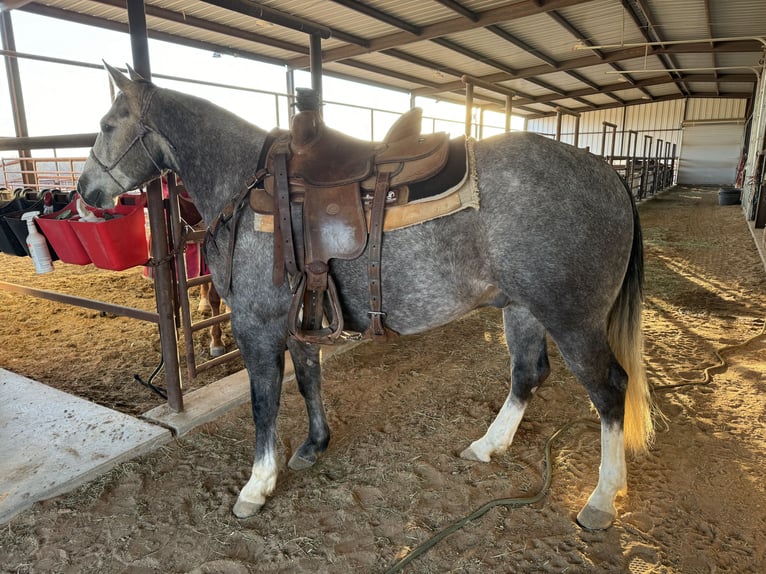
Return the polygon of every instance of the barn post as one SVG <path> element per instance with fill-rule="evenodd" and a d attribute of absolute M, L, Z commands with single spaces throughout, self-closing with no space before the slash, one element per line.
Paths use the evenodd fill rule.
<path fill-rule="evenodd" d="M 465 137 L 471 137 L 472 117 L 473 107 L 474 85 L 470 80 L 465 83 L 466 89 L 465 114 Z"/>
<path fill-rule="evenodd" d="M 295 79 L 294 68 L 290 67 L 286 67 L 286 79 L 288 114 L 287 125 L 287 129 L 289 129 L 291 125 L 292 119 L 295 114 Z M 278 122 L 277 127 L 281 127 Z"/>
<path fill-rule="evenodd" d="M 176 307 L 174 299 L 168 243 L 168 234 L 161 182 L 159 178 L 151 181 L 147 186 L 147 205 L 151 236 L 151 255 L 155 264 L 154 283 L 156 303 L 159 320 L 159 330 L 162 358 L 164 362 L 165 378 L 168 406 L 172 411 L 179 412 L 183 410 L 183 399 L 181 391 L 181 379 L 176 322 Z M 151 79 L 144 0 L 127 0 L 128 19 L 134 69 L 147 80 Z"/>
<path fill-rule="evenodd" d="M 578 147 L 579 143 L 580 121 L 580 114 L 576 114 L 575 116 L 574 135 L 573 145 L 574 147 Z"/>
<path fill-rule="evenodd" d="M 16 137 L 29 137 L 18 63 L 16 58 L 6 54 L 4 58 L 14 122 Z M 10 52 L 15 52 L 16 48 L 10 11 L 6 10 L 0 12 L 0 35 L 3 49 Z M 32 157 L 30 149 L 17 150 L 19 156 L 23 185 L 36 185 L 34 163 L 24 160 Z"/>
<path fill-rule="evenodd" d="M 323 91 L 322 80 L 322 55 L 321 42 L 322 38 L 319 33 L 312 33 L 310 36 L 310 65 L 311 85 L 316 95 L 318 103 L 320 104 L 319 109 L 320 115 L 322 112 Z"/>
<path fill-rule="evenodd" d="M 510 134 L 511 129 L 512 107 L 512 95 L 506 95 L 505 100 L 505 132 Z"/>

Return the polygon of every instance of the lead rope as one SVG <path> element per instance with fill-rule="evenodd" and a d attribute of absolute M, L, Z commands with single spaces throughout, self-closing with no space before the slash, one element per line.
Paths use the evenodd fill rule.
<path fill-rule="evenodd" d="M 427 552 L 437 544 L 458 530 L 487 513 L 490 510 L 498 506 L 504 506 L 514 508 L 533 504 L 544 498 L 550 487 L 552 479 L 552 471 L 551 450 L 552 444 L 557 437 L 575 425 L 582 424 L 591 429 L 600 430 L 600 424 L 590 419 L 577 419 L 567 423 L 554 432 L 545 443 L 544 456 L 545 469 L 543 485 L 535 495 L 529 497 L 507 498 L 500 498 L 492 500 L 479 507 L 468 515 L 442 530 L 387 569 L 384 574 L 394 574 L 419 557 Z"/>
<path fill-rule="evenodd" d="M 703 370 L 703 379 L 696 381 L 682 379 L 682 382 L 673 384 L 654 386 L 652 390 L 661 391 L 690 386 L 706 385 L 712 382 L 711 371 L 728 366 L 726 359 L 721 355 L 723 353 L 746 346 L 752 342 L 766 335 L 766 318 L 759 332 L 755 335 L 740 343 L 723 346 L 714 351 L 714 356 L 718 359 L 718 363 L 707 367 Z"/>
<path fill-rule="evenodd" d="M 447 537 L 485 514 L 490 510 L 498 506 L 505 506 L 515 508 L 536 503 L 546 495 L 552 480 L 551 446 L 554 440 L 565 431 L 577 424 L 584 424 L 588 429 L 600 430 L 600 424 L 589 419 L 577 419 L 567 423 L 552 434 L 545 444 L 544 458 L 545 468 L 543 485 L 537 494 L 530 497 L 510 498 L 499 498 L 488 502 L 478 508 L 468 515 L 442 530 L 387 569 L 383 574 L 394 574 L 424 554 Z M 712 382 L 711 371 L 727 366 L 728 364 L 722 353 L 741 348 L 762 337 L 766 336 L 766 318 L 764 323 L 757 334 L 740 343 L 721 347 L 713 351 L 719 363 L 706 367 L 703 371 L 703 379 L 696 381 L 684 381 L 679 383 L 651 387 L 653 391 L 663 391 L 682 387 L 706 385 Z"/>

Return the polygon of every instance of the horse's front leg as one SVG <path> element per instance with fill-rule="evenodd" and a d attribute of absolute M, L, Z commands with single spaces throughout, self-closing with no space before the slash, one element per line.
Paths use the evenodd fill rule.
<path fill-rule="evenodd" d="M 267 328 L 259 329 L 250 325 L 245 335 L 236 337 L 248 371 L 250 383 L 252 411 L 256 434 L 255 439 L 255 453 L 251 476 L 241 491 L 233 509 L 234 514 L 240 518 L 247 518 L 257 513 L 275 488 L 278 472 L 276 445 L 276 424 L 280 401 L 281 388 L 284 369 L 284 336 L 270 336 Z"/>
<path fill-rule="evenodd" d="M 321 396 L 321 376 L 320 349 L 319 345 L 312 345 L 289 339 L 288 346 L 294 366 L 296 378 L 300 391 L 305 401 L 309 420 L 309 433 L 305 442 L 295 451 L 288 464 L 291 469 L 300 470 L 313 466 L 316 462 L 319 455 L 326 450 L 330 439 L 330 431 L 326 419 Z"/>

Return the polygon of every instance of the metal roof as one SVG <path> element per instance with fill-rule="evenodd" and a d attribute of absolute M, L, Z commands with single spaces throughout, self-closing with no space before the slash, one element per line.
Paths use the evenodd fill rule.
<path fill-rule="evenodd" d="M 762 0 L 265 0 L 258 2 L 248 0 L 144 0 L 150 37 L 301 69 L 309 66 L 309 36 L 305 32 L 274 23 L 273 13 L 329 29 L 329 37 L 322 40 L 322 64 L 327 73 L 453 101 L 463 102 L 465 87 L 461 78 L 465 75 L 475 78 L 474 105 L 503 108 L 510 93 L 515 114 L 536 117 L 553 114 L 559 107 L 578 112 L 689 97 L 750 98 L 763 65 L 766 19 Z M 0 6 L 125 31 L 128 19 L 125 0 L 9 0 Z"/>

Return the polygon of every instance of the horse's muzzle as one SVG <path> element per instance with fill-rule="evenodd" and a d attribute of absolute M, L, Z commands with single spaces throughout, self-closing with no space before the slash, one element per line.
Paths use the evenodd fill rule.
<path fill-rule="evenodd" d="M 77 191 L 87 205 L 98 208 L 109 208 L 114 206 L 114 200 L 104 193 L 102 189 L 95 187 L 89 185 L 88 176 L 84 173 L 79 179 L 77 183 Z"/>

